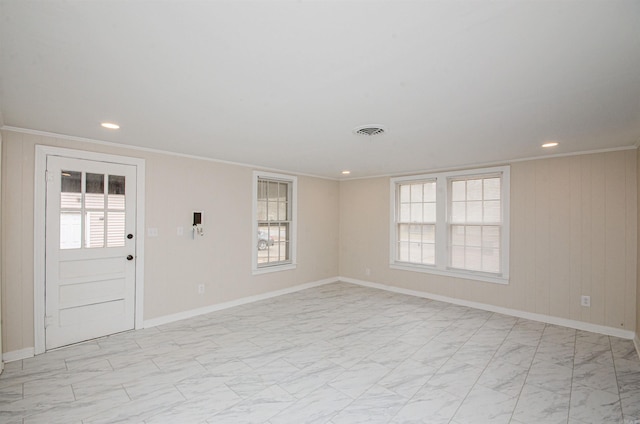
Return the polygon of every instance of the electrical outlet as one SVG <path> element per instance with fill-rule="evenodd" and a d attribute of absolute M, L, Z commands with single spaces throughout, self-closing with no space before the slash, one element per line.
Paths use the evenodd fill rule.
<path fill-rule="evenodd" d="M 198 287 L 198 294 L 204 294 L 205 292 L 205 285 L 203 284 L 199 284 Z"/>
<path fill-rule="evenodd" d="M 149 228 L 148 227 L 147 232 L 148 237 L 158 237 L 159 233 L 158 230 L 158 228 Z"/>
<path fill-rule="evenodd" d="M 366 276 L 370 276 L 371 272 L 370 268 L 365 268 L 365 274 Z"/>
<path fill-rule="evenodd" d="M 582 297 L 581 295 L 581 306 L 588 307 L 590 307 L 590 296 L 583 295 Z"/>

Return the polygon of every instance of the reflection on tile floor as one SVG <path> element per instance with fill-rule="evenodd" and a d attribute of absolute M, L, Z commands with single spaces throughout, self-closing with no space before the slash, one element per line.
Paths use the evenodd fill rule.
<path fill-rule="evenodd" d="M 492 423 L 640 424 L 640 361 L 631 341 L 545 324 L 439 302 L 340 283 L 335 283 L 158 327 L 115 335 L 8 364 L 0 379 L 0 422 L 5 423 L 246 423 L 329 423 L 334 424 L 371 423 Z"/>

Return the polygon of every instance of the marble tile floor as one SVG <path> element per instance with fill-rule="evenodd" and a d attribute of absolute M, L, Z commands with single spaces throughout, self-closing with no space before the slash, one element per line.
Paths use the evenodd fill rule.
<path fill-rule="evenodd" d="M 431 423 L 594 424 L 611 423 L 640 424 L 640 361 L 631 341 L 343 283 L 334 283 L 157 327 L 114 335 L 8 364 L 0 379 L 0 423 L 94 424 L 99 423 L 259 423 L 276 424 Z"/>

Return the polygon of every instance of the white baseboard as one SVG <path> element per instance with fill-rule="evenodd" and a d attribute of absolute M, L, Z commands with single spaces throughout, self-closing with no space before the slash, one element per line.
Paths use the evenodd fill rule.
<path fill-rule="evenodd" d="M 2 356 L 3 362 L 7 363 L 24 359 L 30 358 L 34 356 L 34 347 L 29 347 L 31 348 L 26 348 L 18 350 L 3 353 Z"/>
<path fill-rule="evenodd" d="M 338 277 L 339 281 L 388 291 L 403 294 L 425 298 L 488 311 L 541 322 L 617 337 L 633 340 L 635 336 L 636 344 L 637 349 L 640 345 L 634 331 L 626 330 L 568 319 L 523 311 L 470 301 L 418 291 L 412 290 L 376 283 L 345 277 Z"/>
<path fill-rule="evenodd" d="M 253 296 L 246 297 L 231 301 L 212 305 L 173 314 L 150 319 L 144 321 L 144 328 L 153 327 L 209 313 L 242 305 L 272 298 L 283 295 L 340 281 L 335 277 L 303 284 L 280 290 L 265 293 Z"/>
<path fill-rule="evenodd" d="M 637 329 L 638 333 L 635 334 L 634 341 L 635 347 L 639 357 L 640 359 L 640 329 Z"/>

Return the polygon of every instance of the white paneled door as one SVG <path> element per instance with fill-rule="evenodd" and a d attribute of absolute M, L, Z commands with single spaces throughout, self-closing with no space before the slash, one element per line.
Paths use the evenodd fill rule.
<path fill-rule="evenodd" d="M 135 280 L 136 170 L 135 166 L 55 156 L 47 156 L 46 221 L 45 342 L 46 350 L 123 331 L 133 329 L 135 321 Z"/>

